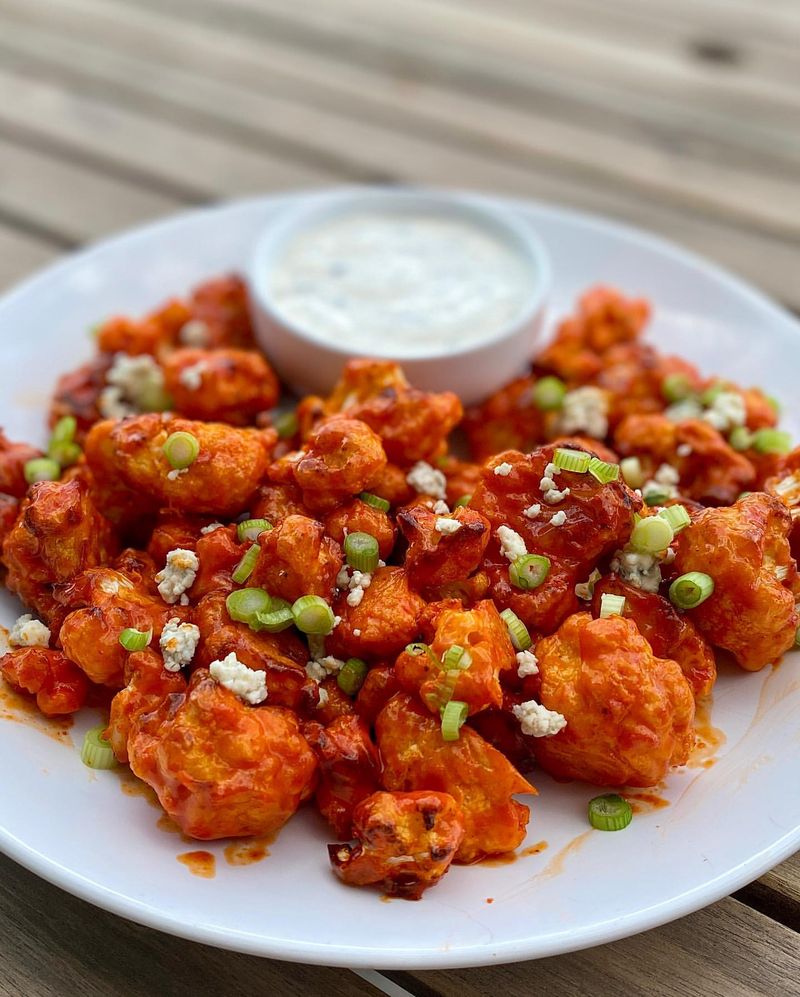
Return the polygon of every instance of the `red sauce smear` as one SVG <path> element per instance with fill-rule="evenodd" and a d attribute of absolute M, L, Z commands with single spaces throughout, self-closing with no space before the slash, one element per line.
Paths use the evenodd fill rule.
<path fill-rule="evenodd" d="M 228 864 L 235 866 L 246 866 L 261 861 L 270 854 L 269 845 L 273 843 L 277 834 L 270 835 L 233 842 L 224 849 L 224 856 Z"/>
<path fill-rule="evenodd" d="M 501 866 L 514 863 L 520 858 L 541 853 L 548 845 L 546 841 L 540 841 L 517 852 L 510 852 L 482 859 L 477 864 L 484 866 L 492 867 Z"/>
<path fill-rule="evenodd" d="M 494 902 L 494 898 L 490 897 L 485 899 L 487 900 L 485 901 L 487 904 L 491 904 Z"/>
<path fill-rule="evenodd" d="M 640 792 L 630 793 L 626 791 L 623 795 L 630 805 L 634 814 L 645 813 L 649 813 L 661 809 L 670 805 L 670 801 L 652 793 Z"/>
<path fill-rule="evenodd" d="M 710 768 L 716 761 L 715 756 L 718 750 L 726 741 L 726 736 L 722 730 L 713 726 L 711 722 L 711 710 L 713 701 L 710 696 L 700 700 L 696 704 L 695 722 L 696 744 L 687 763 L 688 767 L 699 768 Z"/>
<path fill-rule="evenodd" d="M 176 857 L 178 861 L 185 865 L 193 875 L 209 879 L 214 878 L 216 874 L 216 863 L 215 856 L 210 852 L 203 850 L 197 850 L 180 854 Z"/>
<path fill-rule="evenodd" d="M 151 787 L 139 779 L 126 767 L 120 767 L 118 770 L 120 778 L 120 789 L 126 795 L 133 797 L 142 797 L 152 806 L 157 809 L 161 809 L 161 805 L 155 792 Z"/>

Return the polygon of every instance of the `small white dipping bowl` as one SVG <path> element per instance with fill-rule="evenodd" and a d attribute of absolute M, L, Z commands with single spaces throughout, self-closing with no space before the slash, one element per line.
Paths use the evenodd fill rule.
<path fill-rule="evenodd" d="M 453 390 L 466 405 L 476 403 L 525 371 L 541 339 L 551 275 L 548 253 L 534 231 L 512 215 L 469 196 L 392 188 L 357 188 L 307 196 L 283 211 L 258 240 L 251 258 L 248 275 L 254 324 L 259 342 L 282 379 L 298 393 L 329 394 L 347 360 L 358 355 L 399 361 L 413 386 L 430 391 Z M 371 335 L 368 348 L 355 349 L 337 341 L 337 333 L 291 320 L 282 310 L 271 285 L 277 268 L 298 239 L 324 225 L 366 215 L 411 216 L 466 224 L 512 252 L 531 275 L 514 316 L 462 348 L 456 340 L 432 351 L 429 345 L 417 355 L 406 344 L 402 350 L 387 336 Z"/>

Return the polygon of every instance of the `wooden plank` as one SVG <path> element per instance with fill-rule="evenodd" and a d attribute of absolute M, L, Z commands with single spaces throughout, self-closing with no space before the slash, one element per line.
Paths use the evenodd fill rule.
<path fill-rule="evenodd" d="M 706 909 L 652 931 L 600 947 L 535 962 L 478 969 L 386 974 L 389 978 L 423 997 L 484 997 L 488 994 L 502 994 L 506 997 L 529 997 L 533 994 L 623 994 L 627 997 L 726 997 L 796 997 L 800 992 L 800 939 L 794 932 L 730 898 Z"/>
<path fill-rule="evenodd" d="M 759 880 L 750 884 L 735 895 L 738 899 L 794 930 L 800 933 L 800 852 L 768 873 Z"/>
<path fill-rule="evenodd" d="M 61 254 L 64 248 L 29 234 L 0 224 L 0 293 L 18 281 L 26 277 L 35 270 L 51 262 Z"/>
<path fill-rule="evenodd" d="M 150 997 L 156 994 L 168 994 L 172 997 L 227 997 L 280 995 L 286 997 L 374 997 L 379 992 L 368 983 L 345 970 L 301 966 L 225 952 L 146 929 L 95 908 L 51 886 L 0 855 L 0 996 L 5 997 Z M 265 904 L 278 901 L 265 898 Z"/>

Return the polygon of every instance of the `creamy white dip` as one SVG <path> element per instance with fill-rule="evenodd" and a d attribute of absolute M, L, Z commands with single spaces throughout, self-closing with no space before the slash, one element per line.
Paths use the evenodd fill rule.
<path fill-rule="evenodd" d="M 398 357 L 427 356 L 487 341 L 520 315 L 535 280 L 530 262 L 511 245 L 470 219 L 448 218 L 411 213 L 397 214 L 364 211 L 329 221 L 295 236 L 275 265 L 269 282 L 273 303 L 283 317 L 315 338 L 333 340 L 341 347 L 365 354 L 380 352 Z"/>

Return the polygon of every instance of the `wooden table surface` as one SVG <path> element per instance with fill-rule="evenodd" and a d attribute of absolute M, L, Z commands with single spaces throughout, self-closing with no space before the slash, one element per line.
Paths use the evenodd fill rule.
<path fill-rule="evenodd" d="M 794 308 L 800 308 L 800 6 L 793 0 L 222 0 L 0 0 L 0 285 L 6 286 L 84 242 L 181 208 L 237 195 L 356 181 L 390 181 L 450 185 L 556 201 L 647 226 L 721 262 Z M 800 857 L 795 857 L 736 895 L 679 922 L 612 945 L 528 964 L 461 971 L 386 974 L 380 985 L 422 996 L 596 994 L 800 995 Z M 351 997 L 378 993 L 373 984 L 346 971 L 294 966 L 216 951 L 141 928 L 89 907 L 0 857 L 0 995 L 276 994 Z"/>

